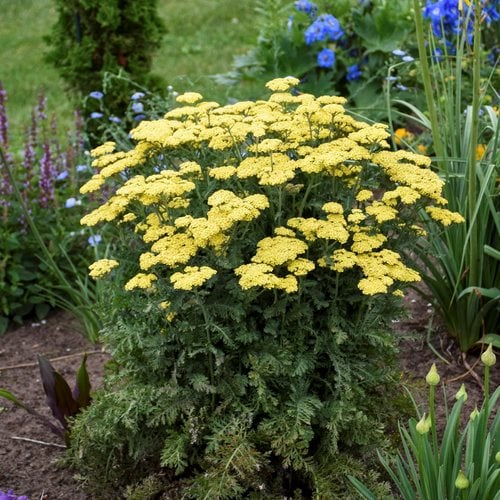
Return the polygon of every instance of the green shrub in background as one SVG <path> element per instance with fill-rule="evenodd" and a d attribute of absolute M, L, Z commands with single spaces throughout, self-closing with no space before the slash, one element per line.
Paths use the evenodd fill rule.
<path fill-rule="evenodd" d="M 180 106 L 167 113 L 164 119 L 143 122 L 131 132 L 136 147 L 126 151 L 115 151 L 116 144 L 108 142 L 93 151 L 98 171 L 81 190 L 88 194 L 118 182 L 115 194 L 81 221 L 90 227 L 106 221 L 120 229 L 120 251 L 91 265 L 91 277 L 105 280 L 109 296 L 103 339 L 118 368 L 87 410 L 74 422 L 72 459 L 89 490 L 103 496 L 162 471 L 190 498 L 222 498 L 299 496 L 342 497 L 349 494 L 348 470 L 356 470 L 381 493 L 387 491 L 367 465 L 375 444 L 388 442 L 385 433 L 395 395 L 395 342 L 389 323 L 400 311 L 402 288 L 420 278 L 401 258 L 419 236 L 418 212 L 425 207 L 432 217 L 462 220 L 443 206 L 442 183 L 429 169 L 429 159 L 407 152 L 390 153 L 385 125 L 358 122 L 344 112 L 342 97 L 294 95 L 297 78 L 282 78 L 267 83 L 273 94 L 265 100 L 220 106 L 192 92 L 177 97 Z"/>
<path fill-rule="evenodd" d="M 92 92 L 100 92 L 105 74 L 123 75 L 127 78 L 113 79 L 113 88 L 106 89 L 108 95 L 108 106 L 116 113 L 122 113 L 135 89 L 128 84 L 129 78 L 152 89 L 159 87 L 159 80 L 150 73 L 153 53 L 159 48 L 165 28 L 157 13 L 157 0 L 56 0 L 58 17 L 47 40 L 51 47 L 46 59 L 57 68 L 72 94 L 76 91 L 82 98 Z"/>
<path fill-rule="evenodd" d="M 57 67 L 71 90 L 76 90 L 85 95 L 100 88 L 105 72 L 117 73 L 122 70 L 142 84 L 147 81 L 152 62 L 152 55 L 159 46 L 165 28 L 157 13 L 157 0 L 104 0 L 87 0 L 57 1 L 58 18 L 47 40 L 52 47 L 46 59 Z"/>

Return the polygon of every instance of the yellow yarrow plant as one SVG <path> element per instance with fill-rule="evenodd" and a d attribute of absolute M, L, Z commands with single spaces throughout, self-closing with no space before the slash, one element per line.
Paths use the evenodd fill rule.
<path fill-rule="evenodd" d="M 401 288 L 420 279 L 403 254 L 420 235 L 417 213 L 423 210 L 433 219 L 444 225 L 462 222 L 462 216 L 448 210 L 443 195 L 443 182 L 430 168 L 430 158 L 402 150 L 394 152 L 389 149 L 389 134 L 385 125 L 359 122 L 345 112 L 343 98 L 302 94 L 293 91 L 298 79 L 287 77 L 273 80 L 266 85 L 272 93 L 267 100 L 241 102 L 224 106 L 203 100 L 201 94 L 190 92 L 177 97 L 178 106 L 158 120 L 141 122 L 130 134 L 137 144 L 129 151 L 117 151 L 114 143 L 108 142 L 93 150 L 93 165 L 98 171 L 81 189 L 82 193 L 95 192 L 107 184 L 115 186 L 114 194 L 104 203 L 82 219 L 82 225 L 93 226 L 105 222 L 128 227 L 140 242 L 142 251 L 137 257 L 136 274 L 127 277 L 125 289 L 154 289 L 160 285 L 171 290 L 197 291 L 230 271 L 242 290 L 257 289 L 283 291 L 288 294 L 301 293 L 301 284 L 326 271 L 337 277 L 342 274 L 364 295 L 392 294 L 401 296 Z M 94 277 L 101 277 L 105 264 L 93 264 L 91 272 Z"/>

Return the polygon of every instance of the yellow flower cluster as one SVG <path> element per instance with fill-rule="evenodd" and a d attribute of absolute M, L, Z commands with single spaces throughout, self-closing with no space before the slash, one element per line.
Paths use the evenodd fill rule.
<path fill-rule="evenodd" d="M 446 201 L 442 196 L 443 181 L 431 170 L 429 158 L 405 151 L 390 152 L 386 125 L 361 123 L 345 112 L 343 98 L 334 96 L 315 96 L 291 91 L 299 82 L 295 77 L 274 79 L 265 86 L 274 93 L 266 100 L 246 101 L 222 106 L 214 102 L 205 102 L 200 94 L 189 92 L 176 97 L 180 105 L 158 120 L 142 122 L 130 133 L 137 145 L 129 151 L 117 151 L 114 143 L 108 142 L 93 150 L 93 166 L 99 170 L 81 190 L 84 194 L 99 189 L 107 182 L 118 184 L 112 196 L 102 205 L 81 220 L 90 227 L 103 221 L 129 225 L 147 247 L 139 257 L 140 272 L 127 282 L 125 289 L 153 289 L 157 280 L 167 278 L 172 289 L 190 291 L 221 275 L 219 267 L 236 261 L 234 272 L 242 289 L 258 287 L 294 293 L 299 290 L 300 278 L 309 274 L 319 265 L 340 273 L 350 270 L 358 272 L 358 286 L 363 294 L 401 293 L 397 285 L 418 280 L 418 274 L 406 266 L 391 244 L 391 238 L 397 238 L 402 213 L 415 206 L 424 207 L 431 218 L 445 225 L 462 221 L 461 216 L 444 208 Z M 117 265 L 99 261 L 91 266 L 91 275 L 97 278 Z M 409 224 L 416 235 L 420 228 Z"/>
<path fill-rule="evenodd" d="M 89 265 L 89 275 L 94 278 L 98 279 L 108 274 L 113 269 L 119 265 L 118 261 L 111 259 L 101 259 Z"/>
<path fill-rule="evenodd" d="M 191 290 L 204 284 L 209 279 L 216 274 L 217 271 L 207 266 L 197 267 L 199 266 L 186 266 L 183 271 L 174 273 L 170 278 L 174 288 L 181 290 Z"/>

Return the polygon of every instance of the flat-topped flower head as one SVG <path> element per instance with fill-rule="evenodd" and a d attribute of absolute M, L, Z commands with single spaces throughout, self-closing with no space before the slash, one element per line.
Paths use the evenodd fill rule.
<path fill-rule="evenodd" d="M 203 96 L 200 94 L 196 92 L 187 92 L 182 94 L 181 94 L 176 97 L 176 102 L 186 104 L 193 104 L 198 102 L 202 100 Z"/>
<path fill-rule="evenodd" d="M 292 87 L 296 86 L 300 83 L 300 79 L 290 76 L 282 78 L 277 78 L 267 82 L 265 86 L 270 90 L 274 92 L 285 92 L 292 88 Z"/>

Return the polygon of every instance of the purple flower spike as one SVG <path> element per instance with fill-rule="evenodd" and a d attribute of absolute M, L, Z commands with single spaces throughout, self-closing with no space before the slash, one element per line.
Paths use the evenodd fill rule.
<path fill-rule="evenodd" d="M 40 207 L 46 208 L 54 199 L 54 182 L 53 184 L 55 170 L 49 145 L 46 141 L 43 145 L 43 154 L 40 165 L 40 176 L 39 180 L 40 196 Z"/>
<path fill-rule="evenodd" d="M 8 123 L 8 119 L 6 110 L 7 94 L 6 90 L 3 87 L 2 83 L 0 81 L 0 146 L 7 150 L 8 142 L 8 130 L 9 126 Z"/>

